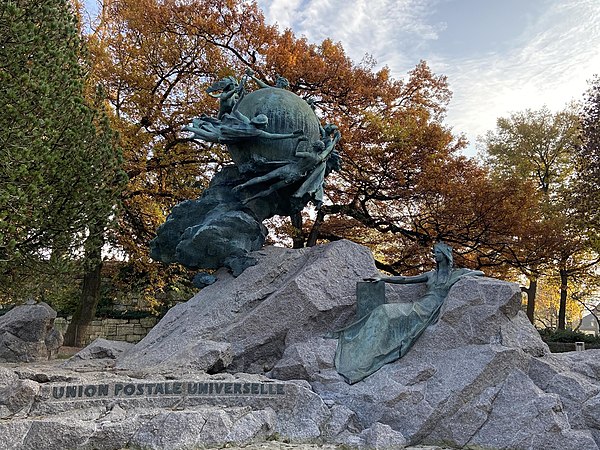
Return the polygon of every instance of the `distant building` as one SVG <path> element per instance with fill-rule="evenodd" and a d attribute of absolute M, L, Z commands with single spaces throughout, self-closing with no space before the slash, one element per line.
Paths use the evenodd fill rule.
<path fill-rule="evenodd" d="M 595 336 L 598 336 L 600 332 L 598 322 L 593 314 L 588 314 L 583 317 L 580 326 L 577 330 L 587 334 L 591 334 Z M 597 315 L 600 314 L 600 312 L 596 312 Z M 599 309 L 596 307 L 596 311 Z"/>

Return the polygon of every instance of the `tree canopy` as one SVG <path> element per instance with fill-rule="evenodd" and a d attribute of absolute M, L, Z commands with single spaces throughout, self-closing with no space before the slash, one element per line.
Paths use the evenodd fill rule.
<path fill-rule="evenodd" d="M 48 268 L 51 263 L 76 257 L 93 224 L 104 220 L 114 212 L 118 192 L 124 178 L 120 170 L 121 160 L 113 135 L 102 112 L 102 100 L 98 108 L 87 101 L 84 94 L 85 84 L 84 58 L 76 20 L 67 0 L 17 0 L 0 3 L 0 284 L 5 296 L 14 287 L 23 287 L 22 280 Z M 18 296 L 28 294 L 18 290 L 9 295 Z"/>
<path fill-rule="evenodd" d="M 594 239 L 595 248 L 600 251 L 600 241 L 598 237 L 600 233 L 600 75 L 595 75 L 589 84 L 589 88 L 584 95 L 581 114 L 581 143 L 576 154 L 576 187 L 573 199 L 577 207 L 577 211 L 580 216 L 585 217 L 589 227 L 587 231 Z"/>
<path fill-rule="evenodd" d="M 523 274 L 529 277 L 531 283 L 528 289 L 528 315 L 533 322 L 535 299 L 535 281 L 542 276 L 554 276 L 560 281 L 553 283 L 560 288 L 560 299 L 558 313 L 558 329 L 565 329 L 569 283 L 587 274 L 598 263 L 598 254 L 594 252 L 589 234 L 585 232 L 588 224 L 574 207 L 573 196 L 588 195 L 579 193 L 575 182 L 577 152 L 580 147 L 580 119 L 574 108 L 569 107 L 554 114 L 545 107 L 536 111 L 530 110 L 514 113 L 509 117 L 498 119 L 496 130 L 488 133 L 485 140 L 487 155 L 486 162 L 499 177 L 509 176 L 533 182 L 539 192 L 537 213 L 527 217 L 529 229 L 533 231 L 531 245 L 521 246 L 520 252 L 514 255 L 519 268 Z"/>
<path fill-rule="evenodd" d="M 460 155 L 466 141 L 442 123 L 451 94 L 446 77 L 434 74 L 423 60 L 403 79 L 393 79 L 388 68 L 375 69 L 375 62 L 368 58 L 358 63 L 351 61 L 340 44 L 327 39 L 317 45 L 267 24 L 254 3 L 216 0 L 191 4 L 171 0 L 155 1 L 114 0 L 106 3 L 100 21 L 89 39 L 95 78 L 104 85 L 114 112 L 112 123 L 120 132 L 130 182 L 123 195 L 124 214 L 119 218 L 120 230 L 116 242 L 143 274 L 154 273 L 156 282 L 165 286 L 174 272 L 160 270 L 147 258 L 147 243 L 175 203 L 201 194 L 213 172 L 229 160 L 226 152 L 218 145 L 194 142 L 178 133 L 183 125 L 203 113 L 216 114 L 218 104 L 203 91 L 221 76 L 237 76 L 248 68 L 272 85 L 278 74 L 288 78 L 291 91 L 311 101 L 322 121 L 338 124 L 343 137 L 339 145 L 343 160 L 341 173 L 327 179 L 325 205 L 314 216 L 295 217 L 288 230 L 297 247 L 346 237 L 369 245 L 377 251 L 382 267 L 393 272 L 417 269 L 428 262 L 429 246 L 438 238 L 452 242 L 463 265 L 499 267 L 499 247 L 507 245 L 516 233 L 514 225 L 523 223 L 521 203 L 528 201 L 530 190 L 518 191 L 513 180 L 494 179 L 475 161 Z"/>
<path fill-rule="evenodd" d="M 421 271 L 429 262 L 431 243 L 442 238 L 454 247 L 457 264 L 516 279 L 521 273 L 530 279 L 529 292 L 535 297 L 535 284 L 540 276 L 555 273 L 557 280 L 544 280 L 543 286 L 559 286 L 563 291 L 596 263 L 598 216 L 581 211 L 598 211 L 590 191 L 598 193 L 598 79 L 593 80 L 585 101 L 581 125 L 574 111 L 526 110 L 498 120 L 497 128 L 486 135 L 486 163 L 462 155 L 466 139 L 443 123 L 452 93 L 446 76 L 433 73 L 425 61 L 420 61 L 404 78 L 398 80 L 368 57 L 357 63 L 348 58 L 342 45 L 327 38 L 318 44 L 267 24 L 257 4 L 240 0 L 181 1 L 177 0 L 105 0 L 100 15 L 84 38 L 89 54 L 83 51 L 75 20 L 65 0 L 20 0 L 2 4 L 0 30 L 0 80 L 4 95 L 0 98 L 0 178 L 0 267 L 5 278 L 55 258 L 98 261 L 104 238 L 121 259 L 117 285 L 144 291 L 151 304 L 166 291 L 176 291 L 189 284 L 192 274 L 177 265 L 168 267 L 149 260 L 148 243 L 175 203 L 200 196 L 214 173 L 230 161 L 223 146 L 195 141 L 180 130 L 201 113 L 217 116 L 218 102 L 205 93 L 207 87 L 225 76 L 239 77 L 248 69 L 271 85 L 280 74 L 289 80 L 289 89 L 312 103 L 322 123 L 335 123 L 343 135 L 338 147 L 343 161 L 341 170 L 327 178 L 324 204 L 320 209 L 294 216 L 288 226 L 281 218 L 270 221 L 273 239 L 291 238 L 296 247 L 345 238 L 370 246 L 381 268 L 393 274 Z M 101 265 L 86 264 L 86 276 L 97 293 Z M 109 233 L 105 232 L 110 219 L 119 225 Z M 564 326 L 564 307 L 557 320 Z M 101 98 L 90 94 L 98 85 Z M 114 140 L 124 153 L 121 161 Z M 129 179 L 123 188 L 123 172 Z"/>

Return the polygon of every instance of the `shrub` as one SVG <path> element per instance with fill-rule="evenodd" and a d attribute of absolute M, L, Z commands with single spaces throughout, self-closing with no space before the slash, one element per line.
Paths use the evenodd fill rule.
<path fill-rule="evenodd" d="M 547 329 L 539 331 L 543 340 L 547 342 L 558 342 L 567 343 L 584 342 L 590 344 L 596 343 L 600 343 L 600 339 L 594 336 L 583 333 L 583 332 L 571 330 L 558 330 Z"/>

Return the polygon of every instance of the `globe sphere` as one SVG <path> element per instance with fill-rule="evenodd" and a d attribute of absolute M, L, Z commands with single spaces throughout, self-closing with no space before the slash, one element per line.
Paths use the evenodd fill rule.
<path fill-rule="evenodd" d="M 318 119 L 308 103 L 297 95 L 284 89 L 269 87 L 254 91 L 244 96 L 237 105 L 237 110 L 250 119 L 263 115 L 267 117 L 268 123 L 264 130 L 270 133 L 284 134 L 291 133 L 297 130 L 302 130 L 308 141 L 298 141 L 298 138 L 280 139 L 271 139 L 261 138 L 245 141 L 239 144 L 228 144 L 227 146 L 233 160 L 239 167 L 243 167 L 254 160 L 281 161 L 291 160 L 296 151 L 310 151 L 311 143 L 320 139 L 320 124 Z"/>

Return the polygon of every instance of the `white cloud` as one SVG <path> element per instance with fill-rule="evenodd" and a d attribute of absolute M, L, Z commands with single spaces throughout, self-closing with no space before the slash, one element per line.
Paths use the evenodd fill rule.
<path fill-rule="evenodd" d="M 447 75 L 454 97 L 449 107 L 447 123 L 457 132 L 465 133 L 472 144 L 478 136 L 495 127 L 497 118 L 525 108 L 538 108 L 545 104 L 552 109 L 560 109 L 573 98 L 579 99 L 586 88 L 586 80 L 600 70 L 600 3 L 596 0 L 554 0 L 548 3 L 545 12 L 540 16 L 532 18 L 525 30 L 509 42 L 511 46 L 501 51 L 478 55 L 460 55 L 459 49 L 454 49 L 452 58 L 442 53 L 430 53 L 431 44 L 444 29 L 444 23 L 431 23 L 433 13 L 440 0 L 271 0 L 260 0 L 259 4 L 263 9 L 269 23 L 278 22 L 282 28 L 290 27 L 299 35 L 305 35 L 311 42 L 319 42 L 328 37 L 341 42 L 349 55 L 358 62 L 366 54 L 373 55 L 380 65 L 388 65 L 395 77 L 402 78 L 421 59 L 427 60 L 435 73 Z M 466 18 L 463 26 L 467 27 L 471 25 Z M 467 153 L 475 152 L 473 147 Z"/>
<path fill-rule="evenodd" d="M 269 23 L 278 23 L 281 28 L 290 28 L 300 35 L 306 36 L 309 41 L 317 43 L 327 38 L 342 42 L 346 51 L 354 60 L 359 61 L 368 53 L 384 66 L 400 61 L 403 66 L 407 65 L 407 58 L 402 50 L 409 41 L 417 45 L 428 40 L 437 39 L 441 25 L 431 25 L 425 20 L 432 10 L 431 6 L 436 0 L 273 0 L 259 0 L 259 5 L 263 10 Z"/>
<path fill-rule="evenodd" d="M 257 2 L 265 14 L 266 19 L 268 23 L 278 23 L 282 29 L 291 28 L 296 11 L 300 9 L 301 7 L 302 0 L 283 0 L 263 1 L 265 0 Z"/>
<path fill-rule="evenodd" d="M 600 3 L 583 0 L 557 3 L 525 31 L 520 40 L 521 44 L 502 54 L 492 54 L 476 59 L 466 58 L 452 62 L 441 59 L 431 62 L 434 69 L 439 65 L 449 77 L 454 94 L 447 119 L 456 130 L 466 132 L 471 141 L 494 127 L 497 118 L 525 108 L 535 109 L 545 105 L 555 110 L 561 109 L 573 99 L 579 100 L 587 87 L 586 80 L 600 70 Z"/>

